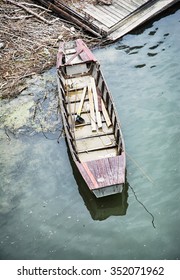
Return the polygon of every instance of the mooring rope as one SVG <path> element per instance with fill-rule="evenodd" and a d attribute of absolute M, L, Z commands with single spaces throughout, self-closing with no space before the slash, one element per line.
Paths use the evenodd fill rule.
<path fill-rule="evenodd" d="M 126 154 L 129 158 L 141 172 L 146 179 L 151 183 L 154 185 L 155 184 L 152 178 L 148 175 L 147 174 L 144 170 L 135 159 L 132 158 L 132 156 L 130 156 L 127 152 L 126 150 Z M 146 207 L 138 198 L 132 186 L 129 184 L 130 187 L 134 195 L 136 200 L 137 200 L 139 204 L 141 204 L 146 211 L 152 218 L 152 224 L 154 228 L 156 228 L 155 225 L 154 221 L 155 221 L 154 215 L 149 211 Z"/>
<path fill-rule="evenodd" d="M 139 204 L 141 204 L 146 211 L 152 218 L 152 224 L 155 229 L 156 227 L 154 222 L 155 220 L 154 216 L 146 207 L 138 198 L 132 186 L 128 183 L 130 188 L 131 188 L 132 191 L 134 195 L 136 200 L 137 200 Z"/>

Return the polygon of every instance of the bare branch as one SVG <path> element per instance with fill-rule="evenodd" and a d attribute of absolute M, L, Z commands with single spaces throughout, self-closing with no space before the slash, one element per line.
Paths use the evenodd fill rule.
<path fill-rule="evenodd" d="M 5 0 L 8 2 L 19 7 L 23 9 L 30 14 L 34 16 L 44 22 L 48 24 L 53 24 L 53 22 L 47 20 L 41 16 L 30 9 L 26 7 L 20 3 L 18 3 L 12 0 Z"/>

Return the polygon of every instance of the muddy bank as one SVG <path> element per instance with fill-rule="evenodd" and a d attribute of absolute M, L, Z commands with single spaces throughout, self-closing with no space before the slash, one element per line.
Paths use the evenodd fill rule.
<path fill-rule="evenodd" d="M 48 138 L 48 134 L 45 133 L 56 133 L 60 135 L 62 130 L 59 108 L 59 101 L 57 91 L 56 75 L 56 71 L 55 67 L 41 75 L 34 75 L 33 78 L 26 81 L 27 85 L 27 89 L 23 91 L 19 94 L 18 98 L 13 98 L 9 100 L 5 99 L 0 101 L 0 129 L 4 130 L 8 141 L 11 141 L 11 136 L 18 136 L 24 134 L 31 136 L 35 134 L 40 132 L 44 134 L 44 136 Z"/>
<path fill-rule="evenodd" d="M 0 98 L 10 98 L 18 96 L 27 86 L 25 81 L 27 77 L 31 77 L 55 66 L 58 47 L 61 41 L 71 40 L 81 38 L 91 47 L 100 44 L 101 40 L 93 37 L 80 28 L 65 20 L 58 17 L 49 10 L 43 7 L 36 1 L 29 0 L 25 2 L 20 2 L 16 0 L 0 0 L 0 16 L 1 28 L 0 33 L 1 37 L 0 42 L 0 57 L 1 61 L 0 70 Z M 64 3 L 71 5 L 71 1 L 67 0 Z M 88 3 L 89 0 L 80 2 L 82 4 Z"/>

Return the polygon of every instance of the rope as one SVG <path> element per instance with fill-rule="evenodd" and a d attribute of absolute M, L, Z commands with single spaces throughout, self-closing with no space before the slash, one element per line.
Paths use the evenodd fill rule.
<path fill-rule="evenodd" d="M 147 174 L 142 167 L 138 164 L 136 160 L 134 160 L 126 151 L 126 154 L 129 158 L 141 172 L 148 181 L 154 185 L 155 184 L 152 178 L 148 175 Z M 152 218 L 152 224 L 154 228 L 156 228 L 154 222 L 155 219 L 153 215 L 146 207 L 138 198 L 132 186 L 129 184 L 130 187 L 134 195 L 136 200 L 137 200 L 139 204 L 141 204 L 146 211 Z"/>
<path fill-rule="evenodd" d="M 146 207 L 138 198 L 132 186 L 129 184 L 130 187 L 134 195 L 136 200 L 137 200 L 139 204 L 141 204 L 146 211 L 152 218 L 152 224 L 155 229 L 156 227 L 154 222 L 155 220 L 154 216 Z"/>

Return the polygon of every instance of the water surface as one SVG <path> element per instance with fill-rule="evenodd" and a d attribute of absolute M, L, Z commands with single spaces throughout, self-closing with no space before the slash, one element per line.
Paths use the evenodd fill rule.
<path fill-rule="evenodd" d="M 180 51 L 180 39 L 179 35 L 180 19 L 180 9 L 171 11 L 163 17 L 157 19 L 135 33 L 126 36 L 111 46 L 93 52 L 102 64 L 103 71 L 114 99 L 121 122 L 127 150 L 127 184 L 123 194 L 97 201 L 94 197 L 90 195 L 71 163 L 64 137 L 58 142 L 59 129 L 53 133 L 39 133 L 35 135 L 30 133 L 6 134 L 4 128 L 0 132 L 0 174 L 1 178 L 0 187 L 0 259 L 180 259 L 180 187 L 180 102 L 179 91 L 180 69 L 179 65 Z M 152 222 L 152 217 L 136 199 L 132 187 L 137 197 L 154 217 L 154 228 Z M 55 70 L 51 70 L 51 76 L 55 75 Z M 57 83 L 54 76 L 52 82 Z"/>

